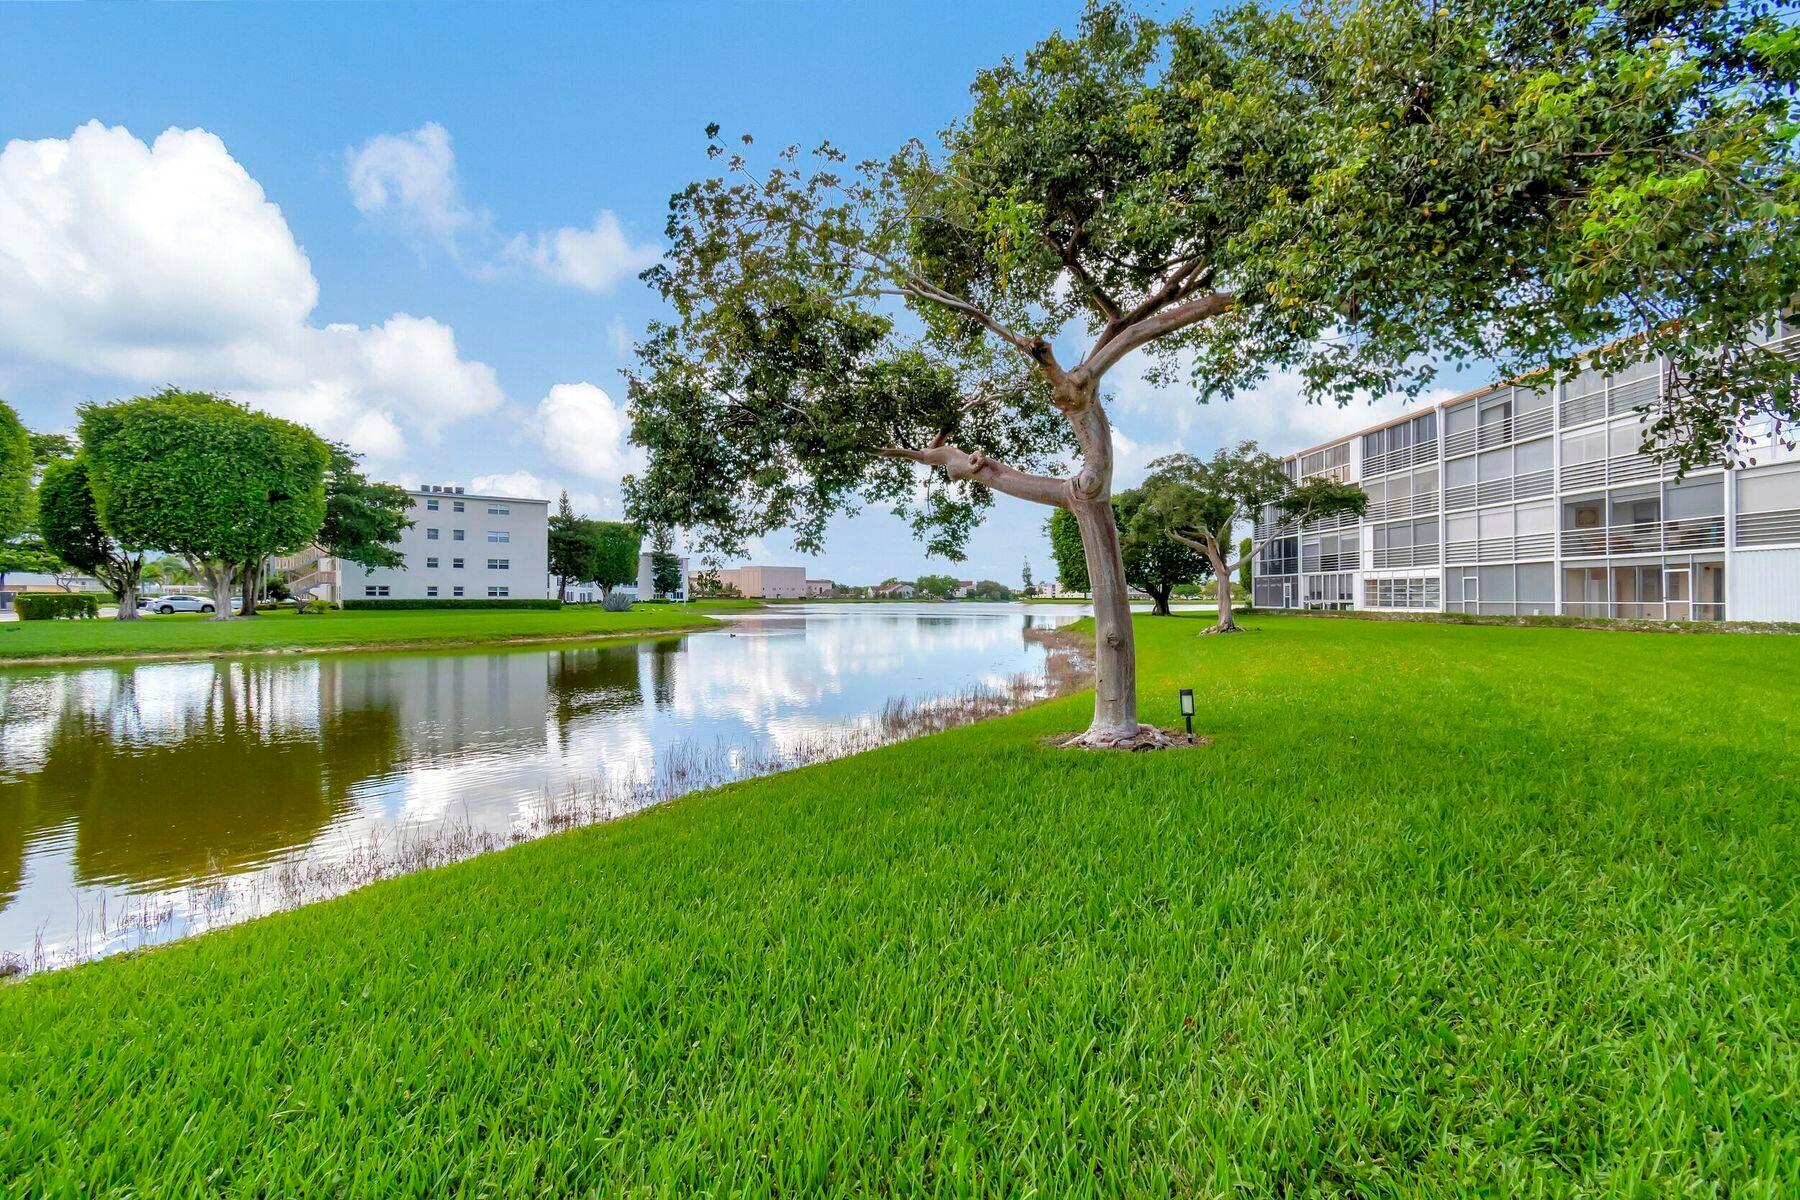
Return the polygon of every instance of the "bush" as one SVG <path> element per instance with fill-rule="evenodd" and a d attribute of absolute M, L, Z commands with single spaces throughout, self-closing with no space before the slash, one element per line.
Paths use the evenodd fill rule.
<path fill-rule="evenodd" d="M 79 593 L 34 593 L 15 596 L 14 604 L 21 621 L 46 620 L 61 618 L 80 619 L 97 619 L 99 611 L 99 597 L 93 594 Z"/>
<path fill-rule="evenodd" d="M 602 601 L 603 609 L 608 612 L 629 612 L 633 605 L 633 599 L 630 595 L 616 592 L 604 597 Z"/>
<path fill-rule="evenodd" d="M 309 615 L 337 611 L 339 606 L 328 598 L 310 598 L 303 601 L 296 600 L 296 611 L 301 615 Z"/>
<path fill-rule="evenodd" d="M 563 606 L 560 600 L 550 598 L 450 598 L 346 599 L 341 606 L 346 610 L 410 610 L 433 609 L 511 609 L 556 610 Z"/>

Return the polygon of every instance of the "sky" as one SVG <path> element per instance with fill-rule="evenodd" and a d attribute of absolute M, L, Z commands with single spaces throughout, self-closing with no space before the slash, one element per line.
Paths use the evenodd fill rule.
<path fill-rule="evenodd" d="M 145 393 L 165 385 L 223 392 L 352 444 L 381 478 L 551 498 L 566 487 L 577 507 L 596 516 L 620 516 L 618 481 L 643 461 L 629 441 L 622 369 L 660 303 L 636 275 L 659 256 L 669 194 L 710 172 L 703 130 L 713 120 L 769 143 L 835 141 L 855 158 L 887 154 L 908 137 L 933 135 L 963 113 L 974 72 L 1075 21 L 1078 3 L 826 5 L 790 3 L 609 5 L 0 6 L 0 394 L 33 430 L 69 430 L 77 404 Z M 1147 385 L 1130 359 L 1110 374 L 1121 487 L 1131 486 L 1152 457 L 1254 439 L 1271 452 L 1291 451 L 1402 412 L 1397 398 L 1343 410 L 1304 405 L 1292 380 L 1278 378 L 1225 404 L 1197 405 L 1190 393 Z M 959 566 L 927 559 L 904 522 L 877 507 L 835 522 L 822 554 L 804 557 L 781 535 L 754 545 L 754 559 L 858 584 L 937 571 L 1016 584 L 1026 559 L 1039 580 L 1053 574 L 1042 508 L 1001 496 Z M 1482 381 L 1471 376 L 1446 380 L 1442 395 Z"/>

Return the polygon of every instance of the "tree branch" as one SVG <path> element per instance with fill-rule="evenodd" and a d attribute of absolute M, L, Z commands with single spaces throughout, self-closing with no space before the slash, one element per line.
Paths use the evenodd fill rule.
<path fill-rule="evenodd" d="M 979 452 L 971 453 L 946 443 L 940 434 L 925 450 L 894 446 L 878 451 L 881 457 L 902 459 L 943 469 L 952 480 L 967 480 L 1020 499 L 1056 507 L 1070 507 L 1070 494 L 1067 480 L 1028 473 L 988 458 Z"/>
<path fill-rule="evenodd" d="M 1235 298 L 1234 293 L 1227 291 L 1214 291 L 1153 314 L 1108 336 L 1103 335 L 1085 360 L 1072 370 L 1071 375 L 1080 375 L 1085 380 L 1096 380 L 1131 351 L 1156 339 L 1224 313 L 1230 308 Z"/>

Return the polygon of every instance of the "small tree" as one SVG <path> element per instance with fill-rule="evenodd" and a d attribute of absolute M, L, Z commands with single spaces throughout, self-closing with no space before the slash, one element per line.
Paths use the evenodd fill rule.
<path fill-rule="evenodd" d="M 981 580 L 975 584 L 972 593 L 976 598 L 989 601 L 1010 601 L 1013 597 L 1012 591 L 998 581 L 990 580 Z"/>
<path fill-rule="evenodd" d="M 679 590 L 682 585 L 682 570 L 680 560 L 672 551 L 670 535 L 667 530 L 658 530 L 653 538 L 650 566 L 654 594 L 656 599 L 664 599 Z"/>
<path fill-rule="evenodd" d="M 582 535 L 579 519 L 573 511 L 568 493 L 565 489 L 560 492 L 557 510 L 549 519 L 548 536 L 548 570 L 557 580 L 557 599 L 567 599 L 569 582 L 579 580 L 589 567 L 588 556 L 591 550 L 590 545 Z"/>
<path fill-rule="evenodd" d="M 1146 524 L 1161 528 L 1173 540 L 1206 556 L 1216 579 L 1227 584 L 1233 572 L 1254 559 L 1272 539 L 1293 535 L 1304 523 L 1341 514 L 1361 515 L 1367 504 L 1367 495 L 1355 486 L 1321 478 L 1297 484 L 1285 474 L 1281 462 L 1247 441 L 1203 461 L 1187 454 L 1163 457 L 1151 463 L 1151 473 L 1142 486 Z M 1237 523 L 1255 523 L 1263 516 L 1265 533 L 1247 539 L 1249 551 L 1235 563 L 1226 561 Z M 1218 622 L 1205 633 L 1236 633 L 1229 585 L 1218 588 Z"/>
<path fill-rule="evenodd" d="M 1028 558 L 1023 563 L 1021 579 L 1021 595 L 1028 597 L 1034 596 L 1036 591 Z"/>
<path fill-rule="evenodd" d="M 269 555 L 300 549 L 318 538 L 325 515 L 325 475 L 330 455 L 324 442 L 302 426 L 250 410 L 217 395 L 167 389 L 152 396 L 80 409 L 80 436 L 89 465 L 89 479 L 101 525 L 121 544 L 170 550 L 187 559 L 212 590 L 216 620 L 230 620 L 232 586 L 247 564 L 258 564 Z"/>
<path fill-rule="evenodd" d="M 1113 505 L 1119 535 L 1125 582 L 1151 597 L 1154 615 L 1170 616 L 1169 600 L 1178 585 L 1196 583 L 1213 571 L 1207 559 L 1195 550 L 1170 540 L 1158 518 L 1147 508 L 1141 488 L 1114 496 Z M 1059 557 L 1059 568 L 1073 571 L 1086 583 L 1085 561 L 1079 529 L 1072 514 L 1063 509 L 1050 518 L 1052 544 Z M 1070 560 L 1065 568 L 1060 559 L 1065 556 Z"/>
<path fill-rule="evenodd" d="M 591 521 L 585 523 L 585 536 L 590 548 L 590 569 L 593 573 L 587 576 L 601 588 L 603 596 L 610 596 L 615 587 L 634 584 L 638 581 L 643 531 L 638 526 L 627 522 Z M 666 591 L 678 590 L 681 584 L 679 560 L 671 554 L 668 558 L 673 561 L 673 583 L 666 574 L 664 585 L 655 585 Z"/>
<path fill-rule="evenodd" d="M 952 576 L 940 574 L 926 574 L 919 577 L 914 584 L 916 593 L 940 599 L 949 599 L 954 596 L 960 585 L 958 580 Z"/>
<path fill-rule="evenodd" d="M 117 619 L 126 621 L 138 619 L 137 595 L 145 561 L 144 550 L 123 547 L 101 526 L 89 481 L 87 461 L 82 457 L 55 459 L 45 467 L 38 488 L 38 529 L 45 545 L 64 562 L 100 580 L 118 601 Z"/>

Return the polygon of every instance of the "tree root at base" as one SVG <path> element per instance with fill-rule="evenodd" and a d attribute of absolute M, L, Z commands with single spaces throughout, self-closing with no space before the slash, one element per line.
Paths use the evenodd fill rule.
<path fill-rule="evenodd" d="M 1208 739 L 1140 724 L 1134 733 L 1096 733 L 1090 730 L 1052 743 L 1057 747 L 1073 749 L 1139 751 L 1186 748 L 1210 744 Z"/>
<path fill-rule="evenodd" d="M 1247 632 L 1244 628 L 1234 623 L 1228 626 L 1214 625 L 1202 630 L 1200 636 L 1219 634 L 1230 634 Z"/>

